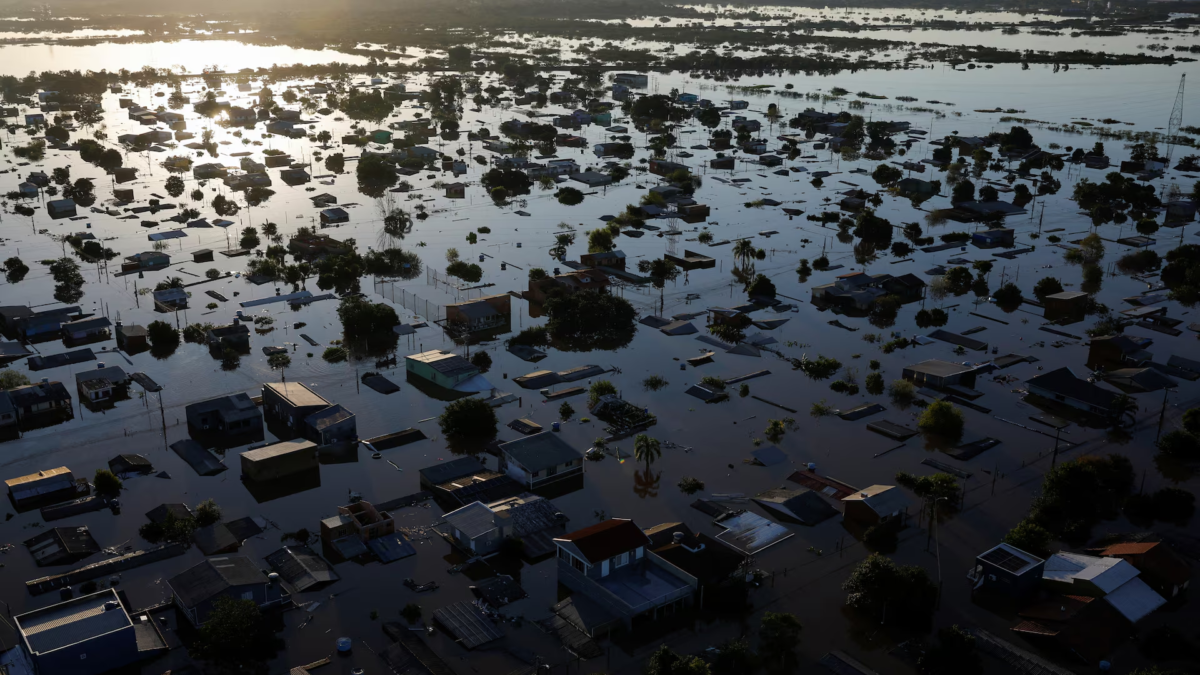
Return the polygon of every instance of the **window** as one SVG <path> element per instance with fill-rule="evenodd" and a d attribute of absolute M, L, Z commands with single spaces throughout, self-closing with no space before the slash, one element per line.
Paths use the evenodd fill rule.
<path fill-rule="evenodd" d="M 572 557 L 571 559 L 573 568 L 581 573 L 585 571 L 585 567 L 584 563 L 580 560 L 576 558 Z"/>
<path fill-rule="evenodd" d="M 252 591 L 247 591 L 242 593 L 241 599 L 246 600 L 254 600 L 254 595 Z"/>
<path fill-rule="evenodd" d="M 547 476 L 552 476 L 556 475 L 558 471 L 558 467 L 556 466 L 552 466 L 547 469 Z"/>

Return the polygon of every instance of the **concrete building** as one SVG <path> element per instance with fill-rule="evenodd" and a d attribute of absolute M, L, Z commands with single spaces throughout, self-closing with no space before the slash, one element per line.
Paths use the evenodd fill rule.
<path fill-rule="evenodd" d="M 588 267 L 598 267 L 603 266 L 622 270 L 626 269 L 626 256 L 621 250 L 613 250 L 615 251 L 580 254 L 580 263 Z"/>
<path fill-rule="evenodd" d="M 241 466 L 243 478 L 257 482 L 266 482 L 286 477 L 293 474 L 319 468 L 317 448 L 312 441 L 303 440 L 281 442 L 241 453 Z"/>
<path fill-rule="evenodd" d="M 301 383 L 296 382 L 264 383 L 262 398 L 264 411 L 300 435 L 322 445 L 356 440 L 356 420 L 353 414 L 338 404 L 334 404 Z"/>
<path fill-rule="evenodd" d="M 170 263 L 170 256 L 164 253 L 153 251 L 147 251 L 126 257 L 122 265 L 122 272 L 161 269 L 166 268 Z"/>
<path fill-rule="evenodd" d="M 566 516 L 550 501 L 541 497 L 527 493 L 488 503 L 476 501 L 444 515 L 446 526 L 444 534 L 456 546 L 473 555 L 485 556 L 498 552 L 506 539 L 521 540 L 523 554 L 533 559 L 555 551 L 551 538 L 565 533 Z"/>
<path fill-rule="evenodd" d="M 600 271 L 593 269 L 581 271 L 574 271 L 538 280 L 529 280 L 528 284 L 527 299 L 537 303 L 544 303 L 548 294 L 553 290 L 558 289 L 569 294 L 584 290 L 606 291 L 610 285 L 610 281 L 607 275 Z"/>
<path fill-rule="evenodd" d="M 119 390 L 128 386 L 129 378 L 123 369 L 118 366 L 107 366 L 102 362 L 98 362 L 96 369 L 83 371 L 76 374 L 77 390 L 82 400 L 95 404 L 111 401 Z"/>
<path fill-rule="evenodd" d="M 47 214 L 54 220 L 76 216 L 76 203 L 70 199 L 61 199 L 47 202 L 46 206 Z"/>
<path fill-rule="evenodd" d="M 583 457 L 580 452 L 561 439 L 559 435 L 553 432 L 543 432 L 505 443 L 501 443 L 498 449 L 500 471 L 505 473 L 529 489 L 535 489 L 565 479 L 583 475 Z"/>
<path fill-rule="evenodd" d="M 62 337 L 66 340 L 79 341 L 107 337 L 113 324 L 106 316 L 93 316 L 68 322 L 61 324 Z"/>
<path fill-rule="evenodd" d="M 370 502 L 360 501 L 344 506 L 338 506 L 338 515 L 322 520 L 320 524 L 320 535 L 322 542 L 329 544 L 346 537 L 354 537 L 364 542 L 395 533 L 395 523 L 390 513 L 376 509 Z"/>
<path fill-rule="evenodd" d="M 240 393 L 232 395 L 219 397 L 199 402 L 186 406 L 185 411 L 188 424 L 193 433 L 215 432 L 224 435 L 240 436 L 245 435 L 260 435 L 263 430 L 263 417 L 261 411 L 247 393 Z"/>
<path fill-rule="evenodd" d="M 1087 293 L 1079 291 L 1065 291 L 1050 295 L 1043 300 L 1044 316 L 1047 320 L 1062 323 L 1070 323 L 1083 320 L 1086 314 L 1090 297 Z"/>
<path fill-rule="evenodd" d="M 65 386 L 61 382 L 44 380 L 42 382 L 13 388 L 7 392 L 15 410 L 18 420 L 24 420 L 40 416 L 61 413 L 72 415 L 71 395 Z"/>
<path fill-rule="evenodd" d="M 131 618 L 112 588 L 16 616 L 14 620 L 20 639 L 20 646 L 30 658 L 37 675 L 95 675 L 122 668 L 165 652 L 168 648 L 154 621 L 145 616 Z"/>
<path fill-rule="evenodd" d="M 167 581 L 174 603 L 193 625 L 198 628 L 204 624 L 220 598 L 228 598 L 234 600 L 252 600 L 261 610 L 281 606 L 285 600 L 283 590 L 278 582 L 272 582 L 261 569 L 245 556 L 224 556 L 209 558 Z"/>
<path fill-rule="evenodd" d="M 966 574 L 972 583 L 972 593 L 983 591 L 1020 600 L 1031 596 L 1036 592 L 1041 580 L 1045 561 L 1040 558 L 1005 543 L 1004 542 L 976 557 L 976 565 Z"/>

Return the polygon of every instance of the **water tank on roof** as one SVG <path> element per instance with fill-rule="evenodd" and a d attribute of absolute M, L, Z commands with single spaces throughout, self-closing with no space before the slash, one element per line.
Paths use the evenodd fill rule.
<path fill-rule="evenodd" d="M 352 642 L 350 638 L 346 637 L 339 637 L 336 642 L 338 652 L 345 653 L 349 652 L 351 650 Z"/>

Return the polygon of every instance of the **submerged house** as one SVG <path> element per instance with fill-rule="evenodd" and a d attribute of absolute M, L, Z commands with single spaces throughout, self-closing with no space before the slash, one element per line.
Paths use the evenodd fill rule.
<path fill-rule="evenodd" d="M 1046 399 L 1064 404 L 1096 415 L 1107 416 L 1111 414 L 1113 403 L 1119 394 L 1076 376 L 1070 368 L 1064 367 L 1039 375 L 1026 381 L 1028 392 Z"/>
<path fill-rule="evenodd" d="M 871 485 L 842 498 L 844 520 L 852 522 L 865 529 L 881 524 L 899 520 L 903 522 L 911 505 L 909 500 L 901 490 L 895 486 L 885 485 Z"/>
<path fill-rule="evenodd" d="M 220 434 L 238 436 L 248 434 L 261 434 L 263 429 L 263 417 L 258 407 L 246 392 L 214 398 L 188 405 L 185 409 L 188 425 L 195 432 L 220 432 Z"/>
<path fill-rule="evenodd" d="M 506 293 L 481 297 L 474 300 L 445 305 L 445 316 L 447 324 L 452 325 L 458 330 L 470 333 L 509 327 L 511 319 L 511 311 L 510 296 Z"/>
<path fill-rule="evenodd" d="M 501 443 L 498 448 L 500 471 L 506 473 L 518 482 L 530 489 L 535 489 L 565 479 L 583 475 L 583 455 L 567 443 L 556 433 L 546 431 L 505 443 Z"/>
<path fill-rule="evenodd" d="M 976 565 L 966 574 L 972 583 L 972 593 L 983 591 L 1018 600 L 1032 596 L 1037 590 L 1041 581 L 1045 560 L 1005 543 L 1002 543 L 976 557 Z"/>
<path fill-rule="evenodd" d="M 356 417 L 352 413 L 339 404 L 333 404 L 300 382 L 283 382 L 279 383 L 264 383 L 262 391 L 263 410 L 301 436 L 321 445 L 357 441 Z"/>
<path fill-rule="evenodd" d="M 40 675 L 95 675 L 124 668 L 143 660 L 161 655 L 167 651 L 167 645 L 154 620 L 146 615 L 131 618 L 115 590 L 109 588 L 92 594 L 85 595 L 16 616 L 12 621 L 19 637 L 19 645 L 32 663 L 34 671 Z"/>
<path fill-rule="evenodd" d="M 473 388 L 473 379 L 481 375 L 479 369 L 462 356 L 440 350 L 432 350 L 405 357 L 406 371 L 410 377 L 417 377 L 448 390 L 459 391 L 481 391 Z"/>
<path fill-rule="evenodd" d="M 974 388 L 977 371 L 976 366 L 944 361 L 937 359 L 930 359 L 919 363 L 904 367 L 902 377 L 918 386 L 929 386 L 937 388 L 945 388 L 953 386 L 960 386 L 970 388 Z"/>
<path fill-rule="evenodd" d="M 261 609 L 283 606 L 285 599 L 283 589 L 277 581 L 273 581 L 253 562 L 245 556 L 210 557 L 168 580 L 167 584 L 172 594 L 173 602 L 193 626 L 198 628 L 205 623 L 219 598 L 226 597 L 236 600 L 251 600 Z"/>
<path fill-rule="evenodd" d="M 648 550 L 652 540 L 630 519 L 609 519 L 601 523 L 566 534 L 554 540 L 557 550 L 557 573 L 559 583 L 590 601 L 598 610 L 584 629 L 591 635 L 598 635 L 620 625 L 632 628 L 635 620 L 642 618 L 653 620 L 660 615 L 684 610 L 691 605 L 696 581 L 680 575 L 675 568 Z"/>
<path fill-rule="evenodd" d="M 486 504 L 477 501 L 444 515 L 447 531 L 445 535 L 456 546 L 473 555 L 486 556 L 500 551 L 507 539 L 520 541 L 523 555 L 534 558 L 554 552 L 553 537 L 565 533 L 566 516 L 550 501 L 541 497 L 527 493 Z"/>

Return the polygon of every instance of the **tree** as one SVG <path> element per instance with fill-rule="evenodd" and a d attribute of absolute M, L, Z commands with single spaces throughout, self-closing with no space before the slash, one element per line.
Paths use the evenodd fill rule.
<path fill-rule="evenodd" d="M 351 341 L 361 337 L 390 333 L 392 328 L 399 323 L 399 318 L 394 308 L 387 304 L 381 303 L 373 303 L 361 296 L 351 296 L 343 297 L 336 312 L 343 325 L 344 336 Z"/>
<path fill-rule="evenodd" d="M 171 353 L 176 348 L 177 348 L 180 342 L 180 335 L 177 329 L 169 323 L 161 320 L 156 320 L 147 325 L 147 337 L 153 349 L 157 352 Z"/>
<path fill-rule="evenodd" d="M 755 249 L 751 241 L 747 239 L 742 239 L 735 244 L 732 250 L 733 255 L 740 263 L 742 267 L 746 267 L 754 257 Z"/>
<path fill-rule="evenodd" d="M 985 185 L 979 189 L 979 199 L 983 202 L 996 202 L 999 198 L 999 192 L 993 185 Z"/>
<path fill-rule="evenodd" d="M 584 200 L 584 196 L 583 192 L 575 188 L 569 187 L 562 187 L 555 194 L 556 199 L 560 204 L 571 206 L 579 204 Z"/>
<path fill-rule="evenodd" d="M 962 436 L 964 425 L 964 417 L 962 412 L 951 403 L 944 401 L 935 401 L 928 406 L 918 420 L 918 428 L 922 431 L 940 436 L 949 441 L 956 441 Z"/>
<path fill-rule="evenodd" d="M 565 422 L 571 418 L 576 412 L 569 402 L 565 401 L 560 406 L 559 410 L 560 420 Z"/>
<path fill-rule="evenodd" d="M 595 406 L 603 396 L 612 395 L 617 393 L 616 387 L 608 380 L 598 380 L 590 385 L 589 390 L 589 397 L 588 406 L 591 407 Z"/>
<path fill-rule="evenodd" d="M 1000 307 L 1006 311 L 1011 311 L 1019 307 L 1022 301 L 1022 293 L 1019 287 L 1012 283 L 1007 283 L 999 289 L 992 293 L 992 297 Z"/>
<path fill-rule="evenodd" d="M 677 654 L 664 644 L 651 656 L 646 669 L 646 675 L 709 675 L 710 671 L 707 663 L 695 656 L 682 656 Z"/>
<path fill-rule="evenodd" d="M 1136 400 L 1124 393 L 1115 396 L 1112 401 L 1109 409 L 1110 415 L 1110 423 L 1115 427 L 1120 427 L 1125 425 L 1126 417 L 1132 424 L 1139 409 Z"/>
<path fill-rule="evenodd" d="M 615 247 L 613 239 L 613 234 L 608 228 L 599 228 L 601 229 L 592 230 L 587 233 L 588 237 L 588 253 L 601 253 L 613 251 Z"/>
<path fill-rule="evenodd" d="M 720 645 L 719 650 L 712 662 L 712 669 L 713 675 L 750 675 L 758 669 L 759 659 L 757 654 L 752 650 L 748 641 L 743 638 L 735 638 L 724 642 Z"/>
<path fill-rule="evenodd" d="M 439 417 L 439 423 L 442 433 L 449 439 L 467 441 L 487 441 L 494 437 L 497 431 L 497 419 L 494 408 L 486 402 L 477 398 L 462 398 L 449 403 Z"/>
<path fill-rule="evenodd" d="M 222 515 L 222 511 L 212 498 L 202 502 L 196 506 L 194 519 L 197 527 L 205 527 L 216 523 L 220 521 Z"/>
<path fill-rule="evenodd" d="M 647 473 L 652 463 L 662 455 L 660 442 L 656 439 L 643 434 L 639 434 L 635 437 L 634 444 L 634 456 L 636 461 L 640 462 L 645 461 Z"/>
<path fill-rule="evenodd" d="M 277 639 L 264 619 L 255 601 L 247 599 L 235 599 L 222 595 L 216 601 L 189 652 L 194 657 L 204 661 L 208 661 L 235 672 L 245 669 L 252 663 L 261 663 L 276 651 Z"/>
<path fill-rule="evenodd" d="M 1115 517 L 1119 512 L 1119 507 L 1134 488 L 1134 469 L 1127 457 L 1111 454 L 1106 456 L 1086 456 L 1060 464 L 1045 475 L 1041 493 L 1031 504 L 1029 519 L 1047 530 L 1057 538 L 1070 541 L 1086 539 L 1095 523 L 1101 519 Z"/>
<path fill-rule="evenodd" d="M 332 173 L 339 174 L 343 172 L 345 163 L 344 155 L 341 153 L 335 153 L 325 158 L 324 163 L 325 168 Z"/>
<path fill-rule="evenodd" d="M 663 258 L 650 260 L 643 259 L 638 262 L 638 271 L 651 277 L 654 286 L 660 289 L 660 302 L 663 298 L 665 293 L 665 282 L 677 279 L 681 273 L 679 267 L 672 261 Z"/>
<path fill-rule="evenodd" d="M 1049 551 L 1052 535 L 1048 530 L 1027 519 L 1022 521 L 1005 535 L 1004 542 L 1021 550 L 1044 558 L 1049 555 Z"/>
<path fill-rule="evenodd" d="M 615 349 L 625 346 L 632 339 L 635 327 L 636 310 L 626 299 L 597 290 L 586 290 L 569 293 L 553 288 L 542 308 L 550 319 L 546 324 L 551 337 L 564 342 L 566 346 L 584 349 L 596 348 Z"/>
<path fill-rule="evenodd" d="M 885 163 L 880 163 L 872 173 L 872 178 L 881 185 L 888 185 L 896 182 L 903 178 L 903 171 Z"/>
<path fill-rule="evenodd" d="M 256 247 L 260 244 L 260 240 L 257 229 L 253 227 L 248 227 L 243 229 L 239 243 L 241 248 L 246 249 L 252 249 Z"/>
<path fill-rule="evenodd" d="M 889 559 L 877 553 L 869 556 L 855 568 L 841 588 L 848 592 L 847 605 L 856 610 L 880 618 L 883 624 L 926 625 L 931 617 L 937 600 L 937 587 L 929 578 L 927 572 L 919 566 L 899 566 Z"/>
<path fill-rule="evenodd" d="M 230 200 L 223 195 L 218 195 L 213 198 L 211 205 L 218 216 L 225 217 L 234 215 L 241 209 L 234 201 Z"/>
<path fill-rule="evenodd" d="M 968 202 L 974 200 L 975 190 L 974 184 L 969 180 L 963 180 L 955 185 L 952 192 L 952 203 Z"/>
<path fill-rule="evenodd" d="M 122 481 L 111 470 L 102 468 L 96 470 L 93 482 L 96 492 L 101 495 L 112 496 L 118 495 L 122 487 Z"/>
<path fill-rule="evenodd" d="M 30 381 L 28 377 L 21 373 L 7 368 L 2 369 L 4 370 L 0 370 L 0 390 L 9 390 L 17 387 L 29 385 Z"/>
<path fill-rule="evenodd" d="M 182 178 L 177 175 L 171 175 L 166 179 L 164 186 L 169 195 L 174 198 L 177 198 L 181 196 L 185 190 L 185 184 Z"/>
<path fill-rule="evenodd" d="M 774 298 L 777 293 L 775 285 L 765 274 L 758 273 L 746 289 L 746 291 L 750 297 L 763 297 Z"/>
<path fill-rule="evenodd" d="M 792 613 L 772 612 L 766 612 L 761 619 L 759 635 L 759 651 L 765 663 L 772 669 L 784 670 L 789 662 L 795 659 L 795 649 L 798 645 L 802 627 L 798 619 Z"/>
<path fill-rule="evenodd" d="M 1054 277 L 1046 277 L 1041 279 L 1035 284 L 1034 291 L 1035 296 L 1043 303 L 1048 296 L 1063 292 L 1063 287 L 1060 281 Z"/>

